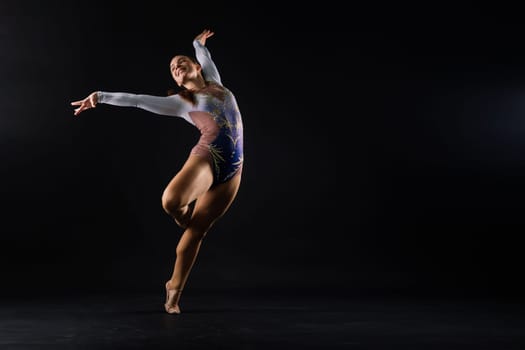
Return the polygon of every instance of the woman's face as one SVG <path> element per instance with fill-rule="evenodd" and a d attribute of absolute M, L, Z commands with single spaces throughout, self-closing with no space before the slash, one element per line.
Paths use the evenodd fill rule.
<path fill-rule="evenodd" d="M 199 64 L 194 63 L 193 59 L 183 55 L 179 55 L 174 57 L 171 61 L 170 65 L 170 69 L 172 76 L 178 85 L 182 86 L 185 82 L 196 78 L 200 72 L 201 68 Z"/>

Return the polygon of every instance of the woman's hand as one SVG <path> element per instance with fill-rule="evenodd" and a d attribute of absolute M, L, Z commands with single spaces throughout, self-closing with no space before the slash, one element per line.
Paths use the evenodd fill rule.
<path fill-rule="evenodd" d="M 214 32 L 211 31 L 207 29 L 206 29 L 194 38 L 197 40 L 204 46 L 207 38 L 208 38 L 214 35 Z"/>
<path fill-rule="evenodd" d="M 95 108 L 97 104 L 98 100 L 98 97 L 97 92 L 93 92 L 87 97 L 82 100 L 71 102 L 71 105 L 75 106 L 79 106 L 79 107 L 75 109 L 74 114 L 75 116 L 79 114 L 83 111 L 91 108 Z"/>

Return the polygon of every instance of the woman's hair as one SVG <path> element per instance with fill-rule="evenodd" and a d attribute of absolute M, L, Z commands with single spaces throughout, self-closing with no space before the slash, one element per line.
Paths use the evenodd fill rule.
<path fill-rule="evenodd" d="M 196 104 L 196 100 L 193 92 L 183 87 L 182 87 L 180 91 L 176 92 L 175 89 L 172 88 L 168 89 L 167 94 L 169 96 L 177 94 L 183 98 L 185 100 L 186 100 L 194 105 Z"/>

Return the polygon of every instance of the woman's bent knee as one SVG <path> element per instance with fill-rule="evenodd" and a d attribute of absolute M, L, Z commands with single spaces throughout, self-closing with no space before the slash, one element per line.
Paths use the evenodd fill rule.
<path fill-rule="evenodd" d="M 163 208 L 166 212 L 167 213 L 171 215 L 176 215 L 180 214 L 185 206 L 182 202 L 180 197 L 175 195 L 172 193 L 168 192 L 164 192 L 161 199 Z"/>

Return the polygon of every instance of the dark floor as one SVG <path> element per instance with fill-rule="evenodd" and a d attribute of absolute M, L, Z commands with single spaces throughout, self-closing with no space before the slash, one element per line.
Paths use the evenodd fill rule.
<path fill-rule="evenodd" d="M 499 299 L 375 297 L 305 295 L 301 296 L 268 294 L 264 295 L 242 294 L 237 292 L 217 294 L 193 293 L 187 292 L 181 304 L 183 314 L 170 316 L 163 311 L 163 296 L 159 294 L 98 294 L 80 296 L 48 297 L 35 295 L 24 298 L 4 297 L 0 303 L 0 349 L 255 349 L 444 349 L 496 349 L 525 349 L 525 303 Z"/>

